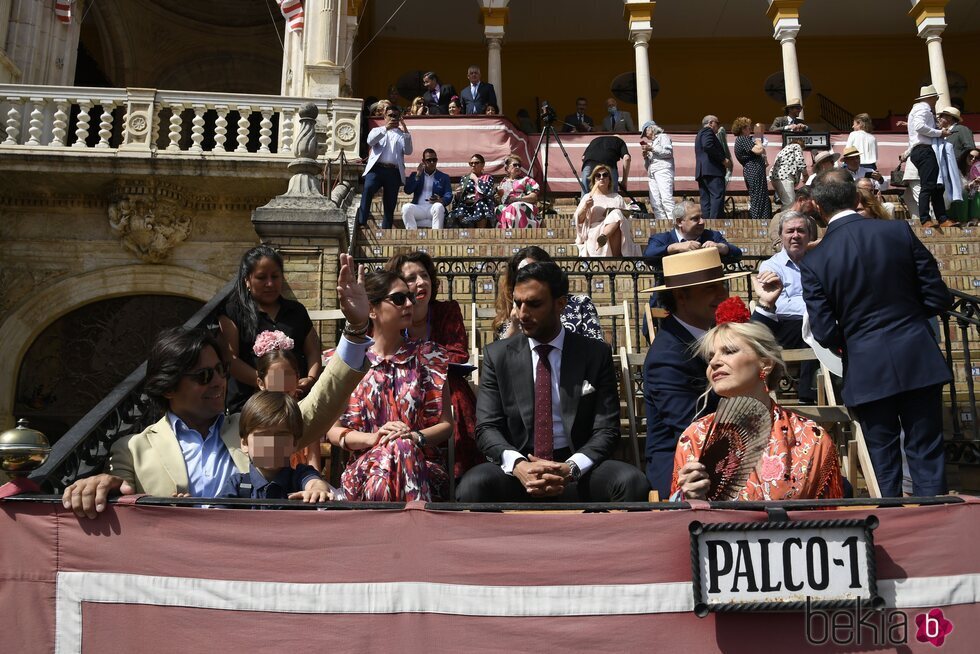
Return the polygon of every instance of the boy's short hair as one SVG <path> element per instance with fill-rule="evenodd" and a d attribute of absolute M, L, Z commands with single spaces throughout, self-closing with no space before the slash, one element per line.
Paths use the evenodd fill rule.
<path fill-rule="evenodd" d="M 249 434 L 259 429 L 273 427 L 284 423 L 293 435 L 294 443 L 299 441 L 303 435 L 304 427 L 302 412 L 297 401 L 287 393 L 272 391 L 257 391 L 245 404 L 241 412 L 239 422 L 239 433 L 242 440 L 246 440 Z"/>

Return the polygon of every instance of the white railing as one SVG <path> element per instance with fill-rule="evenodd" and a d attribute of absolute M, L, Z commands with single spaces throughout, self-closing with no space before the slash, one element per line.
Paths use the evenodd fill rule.
<path fill-rule="evenodd" d="M 291 158 L 298 108 L 309 101 L 319 107 L 317 126 L 322 153 L 334 158 L 343 150 L 349 157 L 356 156 L 359 141 L 361 100 L 353 98 L 313 99 L 278 96 L 191 92 L 130 88 L 126 89 L 9 85 L 0 84 L 0 152 L 10 149 L 24 150 L 62 148 L 94 154 L 124 152 L 158 155 Z"/>

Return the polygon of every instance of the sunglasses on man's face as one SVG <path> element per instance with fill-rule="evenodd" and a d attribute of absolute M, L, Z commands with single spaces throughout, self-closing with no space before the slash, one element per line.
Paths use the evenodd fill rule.
<path fill-rule="evenodd" d="M 387 300 L 396 306 L 400 307 L 405 305 L 406 301 L 410 302 L 414 305 L 416 301 L 415 295 L 411 293 L 399 292 L 395 292 L 384 297 L 383 300 Z"/>
<path fill-rule="evenodd" d="M 220 362 L 212 368 L 203 368 L 183 373 L 183 376 L 191 378 L 192 381 L 199 385 L 208 385 L 213 379 L 215 374 L 227 379 L 229 375 L 229 364 Z"/>
<path fill-rule="evenodd" d="M 479 161 L 470 161 L 469 164 L 469 166 L 475 166 L 483 164 L 483 162 Z"/>
<path fill-rule="evenodd" d="M 435 158 L 425 158 L 423 161 L 426 163 L 437 163 L 439 159 Z"/>

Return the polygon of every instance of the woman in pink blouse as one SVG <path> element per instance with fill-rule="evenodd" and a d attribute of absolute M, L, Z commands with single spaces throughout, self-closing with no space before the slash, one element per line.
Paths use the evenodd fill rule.
<path fill-rule="evenodd" d="M 381 271 L 367 276 L 365 287 L 371 306 L 370 316 L 374 341 L 366 356 L 371 368 L 352 395 L 346 411 L 326 435 L 332 444 L 353 454 L 340 479 L 345 499 L 372 501 L 429 501 L 435 497 L 444 497 L 448 486 L 448 476 L 437 447 L 451 436 L 454 430 L 447 380 L 449 358 L 444 349 L 433 342 L 406 340 L 403 334 L 411 326 L 415 297 L 402 276 L 397 272 Z"/>

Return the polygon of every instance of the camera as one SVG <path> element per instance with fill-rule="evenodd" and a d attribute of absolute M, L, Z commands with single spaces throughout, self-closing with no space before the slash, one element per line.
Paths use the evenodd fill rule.
<path fill-rule="evenodd" d="M 549 125 L 556 120 L 556 113 L 547 100 L 544 100 L 541 105 L 540 112 L 540 118 L 545 125 Z"/>

